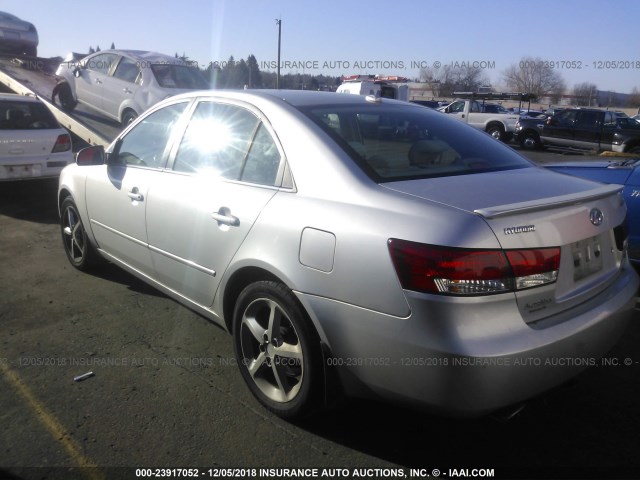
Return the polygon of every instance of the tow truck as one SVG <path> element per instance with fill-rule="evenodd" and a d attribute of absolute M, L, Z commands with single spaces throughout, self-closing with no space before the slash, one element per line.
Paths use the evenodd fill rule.
<path fill-rule="evenodd" d="M 342 84 L 335 90 L 339 93 L 344 93 L 360 95 L 372 95 L 379 98 L 387 98 L 405 101 L 409 101 L 409 93 L 408 78 L 397 76 L 361 75 L 342 76 Z"/>
<path fill-rule="evenodd" d="M 519 100 L 521 109 L 523 102 L 528 101 L 530 106 L 531 101 L 535 99 L 535 95 L 524 93 L 502 93 L 488 92 L 484 93 L 470 92 L 454 92 L 455 100 L 451 103 L 438 109 L 439 111 L 450 114 L 476 128 L 483 130 L 496 139 L 508 142 L 513 137 L 519 116 L 506 111 L 488 113 L 486 107 L 487 101 L 498 100 Z"/>
<path fill-rule="evenodd" d="M 111 142 L 120 132 L 122 127 L 110 120 L 99 116 L 90 110 L 80 110 L 71 114 L 65 113 L 54 101 L 53 93 L 57 80 L 53 72 L 60 62 L 59 60 L 25 56 L 16 57 L 9 55 L 0 55 L 0 84 L 4 87 L 4 91 L 9 91 L 23 95 L 35 96 L 45 104 L 62 126 L 74 135 L 74 148 L 82 144 L 108 146 Z M 83 142 L 76 142 L 79 138 Z"/>

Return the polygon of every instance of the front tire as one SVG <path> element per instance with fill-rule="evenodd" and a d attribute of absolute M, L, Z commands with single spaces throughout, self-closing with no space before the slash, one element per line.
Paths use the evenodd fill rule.
<path fill-rule="evenodd" d="M 74 110 L 77 105 L 77 102 L 74 98 L 69 85 L 64 83 L 57 87 L 56 92 L 57 98 L 58 96 L 58 101 L 63 111 L 70 112 Z"/>
<path fill-rule="evenodd" d="M 83 225 L 76 205 L 71 197 L 67 197 L 62 203 L 61 208 L 61 232 L 64 249 L 70 263 L 77 269 L 81 271 L 87 271 L 94 267 L 98 263 L 100 258 L 88 239 L 87 234 Z"/>
<path fill-rule="evenodd" d="M 271 281 L 260 281 L 249 285 L 241 292 L 236 303 L 233 320 L 234 349 L 237 362 L 244 380 L 255 397 L 268 409 L 282 418 L 291 420 L 310 413 L 319 399 L 322 373 L 320 343 L 310 321 L 294 295 L 284 284 Z"/>
<path fill-rule="evenodd" d="M 124 128 L 126 128 L 127 127 L 137 119 L 138 115 L 135 111 L 131 110 L 126 110 L 123 115 L 121 123 Z"/>
<path fill-rule="evenodd" d="M 541 145 L 539 136 L 533 132 L 526 132 L 522 138 L 520 142 L 521 148 L 527 150 L 531 150 L 540 149 Z"/>

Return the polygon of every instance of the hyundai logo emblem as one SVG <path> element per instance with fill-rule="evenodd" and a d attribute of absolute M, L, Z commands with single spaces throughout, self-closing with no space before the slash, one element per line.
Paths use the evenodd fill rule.
<path fill-rule="evenodd" d="M 590 220 L 593 225 L 597 226 L 601 225 L 604 219 L 604 215 L 602 211 L 601 210 L 597 208 L 593 208 L 590 212 Z"/>

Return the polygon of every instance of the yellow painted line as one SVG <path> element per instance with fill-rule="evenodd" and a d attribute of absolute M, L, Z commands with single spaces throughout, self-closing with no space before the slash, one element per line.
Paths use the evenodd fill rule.
<path fill-rule="evenodd" d="M 26 384 L 21 380 L 19 376 L 4 363 L 0 361 L 0 370 L 8 382 L 15 390 L 26 402 L 38 419 L 46 428 L 57 442 L 60 443 L 69 455 L 83 471 L 89 480 L 105 480 L 104 475 L 98 469 L 96 464 L 86 456 L 82 454 L 79 446 L 56 418 L 36 397 Z"/>

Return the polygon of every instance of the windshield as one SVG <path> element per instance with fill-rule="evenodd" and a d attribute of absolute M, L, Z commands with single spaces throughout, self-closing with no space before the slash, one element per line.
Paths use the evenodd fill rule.
<path fill-rule="evenodd" d="M 191 67 L 185 65 L 165 64 L 155 64 L 150 66 L 159 85 L 164 88 L 191 89 L 208 89 L 210 86 L 197 68 Z"/>
<path fill-rule="evenodd" d="M 332 136 L 369 176 L 379 183 L 401 180 L 468 174 L 491 171 L 531 167 L 531 163 L 500 142 L 487 135 L 441 113 L 410 105 L 359 104 L 353 105 L 312 107 L 302 110 Z"/>

